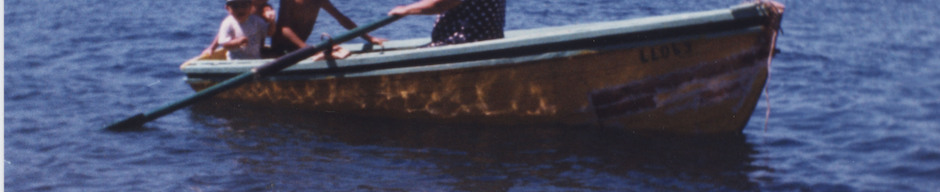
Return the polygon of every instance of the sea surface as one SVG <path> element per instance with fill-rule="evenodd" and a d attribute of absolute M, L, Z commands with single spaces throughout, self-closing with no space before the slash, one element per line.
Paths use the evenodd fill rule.
<path fill-rule="evenodd" d="M 124 132 L 104 131 L 102 126 L 139 112 L 145 112 L 193 94 L 177 65 L 200 53 L 210 42 L 225 14 L 223 0 L 169 0 L 147 1 L 106 0 L 4 0 L 4 186 L 7 191 L 933 191 L 940 190 L 940 48 L 940 3 L 934 0 L 781 0 L 787 8 L 767 91 L 742 134 L 700 137 L 650 136 L 595 131 L 582 127 L 446 125 L 322 114 L 212 101 L 186 108 L 147 124 L 143 130 Z M 507 30 L 616 20 L 729 7 L 743 0 L 585 0 L 508 0 Z M 334 0 L 336 6 L 360 25 L 382 18 L 390 8 L 413 0 Z M 412 16 L 376 31 L 372 35 L 392 39 L 428 37 L 435 16 Z M 345 30 L 322 12 L 315 33 L 339 34 Z M 320 42 L 319 34 L 309 42 Z"/>

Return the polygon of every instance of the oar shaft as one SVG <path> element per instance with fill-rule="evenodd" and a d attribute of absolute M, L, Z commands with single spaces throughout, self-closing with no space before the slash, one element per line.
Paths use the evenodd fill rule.
<path fill-rule="evenodd" d="M 229 79 L 221 83 L 214 85 L 186 98 L 164 106 L 148 113 L 140 113 L 125 119 L 111 124 L 104 128 L 107 130 L 116 130 L 124 128 L 139 126 L 145 123 L 156 119 L 190 105 L 194 103 L 222 92 L 230 88 L 235 87 L 251 79 L 254 73 L 246 72 L 238 76 Z"/>
<path fill-rule="evenodd" d="M 253 70 L 257 76 L 264 77 L 278 72 L 298 62 L 326 49 L 331 49 L 334 43 L 339 43 L 351 40 L 371 31 L 395 21 L 401 18 L 401 16 L 390 16 L 378 21 L 374 22 L 367 25 L 358 27 L 353 29 L 348 32 L 335 37 L 330 41 L 325 41 L 313 47 L 309 47 L 298 50 L 288 54 L 275 61 L 258 67 Z"/>
<path fill-rule="evenodd" d="M 347 41 L 395 21 L 401 18 L 401 16 L 389 16 L 379 21 L 355 28 L 346 33 L 340 35 L 330 41 L 323 42 L 314 46 L 301 49 L 288 54 L 276 60 L 258 67 L 222 82 L 200 91 L 186 98 L 167 105 L 145 114 L 139 114 L 108 125 L 105 129 L 110 130 L 114 130 L 123 128 L 140 126 L 147 122 L 151 121 L 197 102 L 238 86 L 253 79 L 253 76 L 260 77 L 265 77 L 274 74 L 303 60 L 321 51 L 332 48 L 334 43 L 339 43 Z"/>
<path fill-rule="evenodd" d="M 246 72 L 237 76 L 202 90 L 186 98 L 167 105 L 145 114 L 146 120 L 150 121 L 173 112 L 180 109 L 193 104 L 203 99 L 209 98 L 227 90 L 238 86 L 251 80 L 253 75 L 251 72 Z"/>

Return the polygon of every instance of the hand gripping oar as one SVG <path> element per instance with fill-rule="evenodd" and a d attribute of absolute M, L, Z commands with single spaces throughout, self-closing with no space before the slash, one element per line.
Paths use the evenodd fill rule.
<path fill-rule="evenodd" d="M 253 79 L 253 77 L 265 77 L 274 74 L 307 58 L 317 53 L 326 49 L 332 49 L 334 43 L 340 43 L 350 40 L 400 19 L 402 16 L 389 16 L 379 21 L 355 28 L 346 33 L 337 36 L 330 41 L 323 42 L 312 47 L 307 47 L 290 53 L 276 60 L 253 69 L 249 72 L 246 72 L 198 92 L 189 97 L 173 103 L 164 106 L 148 113 L 141 113 L 117 122 L 110 124 L 104 128 L 108 130 L 119 130 L 134 127 L 139 127 L 146 123 L 203 99 L 208 98 L 222 92 L 240 85 Z"/>

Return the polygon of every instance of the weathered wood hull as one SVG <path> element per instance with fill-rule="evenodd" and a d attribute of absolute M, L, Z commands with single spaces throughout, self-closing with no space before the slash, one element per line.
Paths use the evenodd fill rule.
<path fill-rule="evenodd" d="M 385 53 L 361 53 L 363 57 L 335 61 L 333 68 L 323 62 L 308 62 L 307 67 L 289 68 L 280 76 L 250 83 L 217 96 L 217 98 L 277 106 L 360 115 L 466 123 L 504 124 L 535 123 L 585 124 L 639 131 L 686 133 L 740 132 L 749 120 L 766 81 L 776 33 L 761 16 L 745 22 L 736 17 L 727 22 L 704 21 L 706 24 L 727 25 L 716 27 L 712 25 L 696 24 L 647 29 L 642 25 L 630 25 L 624 33 L 603 33 L 599 35 L 556 40 L 545 43 L 523 44 L 532 40 L 527 35 L 514 40 L 509 34 L 505 40 L 457 45 L 451 50 L 416 50 L 405 50 L 401 55 L 392 50 Z M 227 66 L 220 62 L 198 63 L 199 59 L 184 63 L 183 70 L 203 66 L 203 70 L 188 71 L 190 85 L 198 91 L 218 82 L 221 78 L 260 64 L 249 61 L 232 62 L 242 68 L 212 71 L 207 68 Z M 740 14 L 740 10 L 752 10 L 765 15 L 769 8 L 757 5 L 729 10 L 729 14 Z M 559 37 L 547 35 L 533 39 L 550 39 Z"/>

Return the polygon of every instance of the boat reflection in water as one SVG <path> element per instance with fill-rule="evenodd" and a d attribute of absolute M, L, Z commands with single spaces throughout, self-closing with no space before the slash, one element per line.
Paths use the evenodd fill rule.
<path fill-rule="evenodd" d="M 434 121 L 412 121 L 393 118 L 364 117 L 338 113 L 311 113 L 304 109 L 276 108 L 248 105 L 237 102 L 213 101 L 193 105 L 191 116 L 195 121 L 217 129 L 219 137 L 233 150 L 240 165 L 252 171 L 246 175 L 256 178 L 269 178 L 271 183 L 308 189 L 393 190 L 439 190 L 500 191 L 512 189 L 554 190 L 613 190 L 636 189 L 667 190 L 719 189 L 734 190 L 757 190 L 759 186 L 748 175 L 767 168 L 754 165 L 756 151 L 741 133 L 687 136 L 636 134 L 621 129 L 543 125 L 505 126 L 469 124 L 444 124 Z"/>

